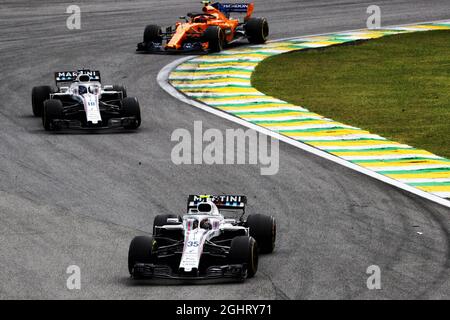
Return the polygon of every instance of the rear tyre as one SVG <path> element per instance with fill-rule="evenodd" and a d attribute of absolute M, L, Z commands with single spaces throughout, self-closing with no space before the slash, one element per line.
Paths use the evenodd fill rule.
<path fill-rule="evenodd" d="M 122 108 L 121 112 L 123 117 L 134 117 L 136 121 L 134 121 L 128 125 L 124 126 L 125 129 L 131 129 L 133 130 L 138 128 L 141 124 L 141 117 L 140 106 L 138 101 L 137 98 L 133 97 L 127 97 L 122 100 Z"/>
<path fill-rule="evenodd" d="M 204 41 L 208 43 L 209 51 L 214 53 L 215 52 L 220 52 L 223 48 L 225 44 L 225 35 L 222 29 L 218 26 L 209 26 L 205 31 L 203 35 Z"/>
<path fill-rule="evenodd" d="M 246 24 L 245 25 L 245 30 L 246 36 L 247 36 L 250 43 L 255 44 L 262 44 L 266 42 L 269 34 L 269 26 L 267 21 L 266 18 L 250 18 Z"/>
<path fill-rule="evenodd" d="M 165 214 L 163 215 L 158 215 L 154 218 L 153 227 L 153 235 L 156 236 L 158 235 L 158 229 L 155 227 L 160 227 L 166 225 L 170 225 L 179 224 L 177 223 L 171 223 L 167 222 L 167 219 L 170 218 L 177 218 L 180 224 L 182 220 L 181 217 L 173 214 Z"/>
<path fill-rule="evenodd" d="M 39 117 L 37 116 L 42 116 L 44 107 L 44 101 L 49 99 L 51 94 L 53 90 L 50 86 L 40 86 L 36 87 L 33 87 L 32 92 L 32 109 L 34 116 Z"/>
<path fill-rule="evenodd" d="M 275 247 L 276 235 L 276 221 L 273 217 L 260 214 L 256 214 L 254 215 L 249 215 L 245 224 L 249 229 L 250 236 L 251 236 L 257 241 L 259 249 L 261 253 L 272 253 Z"/>
<path fill-rule="evenodd" d="M 157 25 L 147 25 L 144 31 L 143 38 L 144 43 L 148 43 L 152 42 L 161 43 L 162 41 L 162 33 L 161 28 Z"/>
<path fill-rule="evenodd" d="M 150 263 L 154 262 L 153 252 L 156 248 L 156 242 L 152 237 L 144 236 L 136 236 L 130 244 L 128 256 L 128 268 L 130 275 L 132 275 L 134 266 L 138 263 Z"/>
<path fill-rule="evenodd" d="M 45 100 L 44 104 L 42 120 L 44 128 L 47 131 L 52 131 L 56 129 L 58 129 L 53 125 L 53 120 L 62 119 L 63 117 L 63 105 L 61 101 L 56 99 Z"/>
<path fill-rule="evenodd" d="M 233 238 L 230 249 L 228 257 L 231 264 L 245 264 L 247 267 L 247 278 L 252 278 L 256 274 L 258 267 L 258 247 L 256 241 L 252 237 L 244 236 L 240 236 Z"/>

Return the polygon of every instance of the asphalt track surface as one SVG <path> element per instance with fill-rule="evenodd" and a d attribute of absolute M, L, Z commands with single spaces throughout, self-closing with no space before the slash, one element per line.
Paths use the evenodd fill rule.
<path fill-rule="evenodd" d="M 157 85 L 156 76 L 161 68 L 179 57 L 171 55 L 141 55 L 134 52 L 136 43 L 140 41 L 143 28 L 147 23 L 171 24 L 176 17 L 198 9 L 198 1 L 77 1 L 82 10 L 82 30 L 70 31 L 66 28 L 66 8 L 72 1 L 3 1 L 0 13 L 0 94 L 0 298 L 49 298 L 235 299 L 450 298 L 450 269 L 449 250 L 450 214 L 449 210 L 287 145 L 280 144 L 280 170 L 276 176 L 260 176 L 260 167 L 253 165 L 216 166 L 171 164 L 170 155 L 174 143 L 170 141 L 171 133 L 178 128 L 193 129 L 193 120 L 202 120 L 204 128 L 228 129 L 239 126 L 179 102 L 168 95 Z M 183 213 L 188 193 L 241 193 L 249 196 L 249 212 L 272 214 L 278 219 L 277 248 L 273 255 L 261 256 L 258 276 L 242 284 L 184 286 L 130 282 L 127 269 L 127 254 L 129 243 L 133 237 L 150 231 L 154 215 L 161 213 Z M 119 131 L 88 134 L 81 132 L 50 134 L 44 131 L 39 120 L 31 116 L 30 94 L 32 86 L 52 83 L 52 71 L 81 67 L 100 68 L 105 83 L 124 83 L 128 88 L 128 94 L 140 98 L 144 124 L 137 133 Z M 318 33 L 361 28 L 365 26 L 366 9 L 374 1 L 256 1 L 256 15 L 268 17 L 272 39 Z M 384 25 L 446 19 L 450 18 L 450 7 L 447 0 L 417 0 L 413 1 L 377 1 L 382 8 Z M 82 289 L 70 291 L 66 287 L 66 268 L 73 264 L 81 267 Z M 366 289 L 367 267 L 373 264 L 380 266 L 382 273 L 382 290 Z"/>

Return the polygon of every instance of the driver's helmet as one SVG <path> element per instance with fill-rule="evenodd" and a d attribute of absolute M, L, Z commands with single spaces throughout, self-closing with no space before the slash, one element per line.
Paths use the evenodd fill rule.
<path fill-rule="evenodd" d="M 200 223 L 200 228 L 204 229 L 209 230 L 212 228 L 212 225 L 209 219 L 210 218 L 205 218 L 207 219 L 203 219 Z"/>
<path fill-rule="evenodd" d="M 88 88 L 84 85 L 79 85 L 78 88 L 78 94 L 81 95 L 86 94 L 88 92 Z"/>

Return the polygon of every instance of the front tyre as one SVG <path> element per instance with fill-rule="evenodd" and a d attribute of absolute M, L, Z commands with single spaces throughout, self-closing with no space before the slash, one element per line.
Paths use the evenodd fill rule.
<path fill-rule="evenodd" d="M 49 99 L 51 100 L 46 100 L 43 105 L 44 106 L 42 120 L 44 128 L 47 131 L 52 131 L 56 129 L 57 129 L 52 121 L 56 120 L 64 118 L 63 117 L 63 105 L 61 101 L 56 99 Z"/>
<path fill-rule="evenodd" d="M 246 236 L 239 236 L 232 239 L 228 257 L 230 264 L 242 264 L 247 266 L 247 278 L 252 278 L 256 274 L 258 267 L 258 247 L 256 242 L 254 238 Z"/>
<path fill-rule="evenodd" d="M 225 35 L 222 29 L 218 26 L 209 26 L 205 31 L 203 35 L 205 42 L 208 42 L 208 47 L 210 52 L 214 53 L 215 52 L 220 52 L 224 48 L 225 42 Z"/>
<path fill-rule="evenodd" d="M 133 275 L 133 271 L 134 267 L 137 263 L 151 263 L 155 260 L 154 257 L 153 252 L 156 248 L 156 241 L 152 237 L 144 236 L 136 236 L 130 244 L 128 256 L 128 268 L 130 275 Z"/>
<path fill-rule="evenodd" d="M 122 100 L 122 106 L 121 113 L 123 117 L 134 117 L 135 119 L 136 120 L 130 122 L 128 125 L 124 126 L 125 129 L 130 129 L 134 130 L 138 128 L 141 124 L 141 117 L 140 106 L 138 101 L 137 98 L 133 97 L 127 97 Z"/>
<path fill-rule="evenodd" d="M 262 44 L 266 42 L 269 34 L 269 26 L 266 18 L 250 18 L 244 26 L 246 35 L 250 43 L 255 44 Z"/>
<path fill-rule="evenodd" d="M 276 235 L 276 220 L 272 216 L 268 216 L 260 214 L 256 214 L 254 215 L 249 215 L 245 224 L 245 226 L 249 228 L 249 232 L 252 237 L 256 240 L 261 253 L 272 253 L 275 247 Z"/>
<path fill-rule="evenodd" d="M 34 116 L 39 117 L 37 116 L 42 116 L 44 108 L 44 101 L 50 98 L 50 95 L 53 91 L 51 87 L 49 86 L 36 86 L 38 87 L 33 87 L 32 92 L 32 109 Z"/>
<path fill-rule="evenodd" d="M 143 38 L 144 43 L 152 43 L 150 42 L 157 43 L 162 43 L 162 34 L 161 27 L 157 25 L 147 25 L 144 31 Z"/>

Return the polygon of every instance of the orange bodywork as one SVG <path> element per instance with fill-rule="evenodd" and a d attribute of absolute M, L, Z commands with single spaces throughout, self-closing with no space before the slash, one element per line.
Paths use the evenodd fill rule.
<path fill-rule="evenodd" d="M 182 23 L 180 22 L 176 23 L 176 31 L 165 47 L 167 49 L 177 50 L 182 48 L 184 42 L 189 38 L 200 38 L 209 26 L 219 26 L 224 31 L 225 37 L 225 42 L 230 42 L 234 39 L 236 29 L 240 23 L 238 19 L 230 19 L 223 13 L 221 11 L 210 5 L 205 5 L 202 10 L 205 16 L 199 16 L 195 17 L 189 22 Z M 252 15 L 254 8 L 253 2 L 248 7 L 246 17 L 245 15 L 244 21 L 248 20 Z M 202 43 L 203 49 L 208 49 L 208 42 Z"/>

